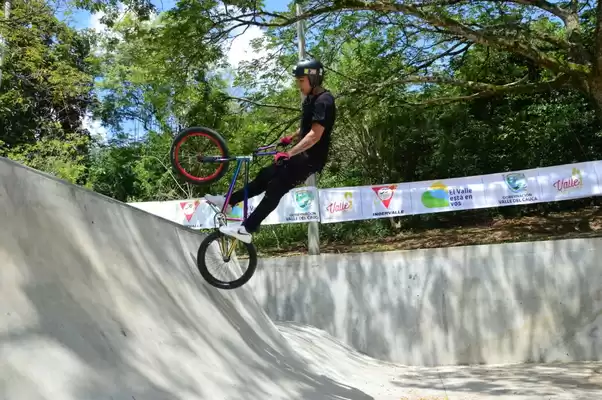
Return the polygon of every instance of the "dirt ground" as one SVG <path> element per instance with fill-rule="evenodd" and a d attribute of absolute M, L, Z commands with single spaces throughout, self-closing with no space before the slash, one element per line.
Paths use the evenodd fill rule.
<path fill-rule="evenodd" d="M 468 227 L 423 230 L 416 232 L 406 232 L 387 238 L 375 240 L 366 240 L 350 243 L 322 243 L 320 247 L 321 253 L 367 252 L 379 251 L 402 250 L 484 244 L 576 238 L 602 237 L 602 208 L 592 207 L 576 211 L 552 213 L 545 216 L 533 216 L 508 219 L 496 219 L 489 222 Z M 307 253 L 306 242 L 294 248 L 282 249 L 263 249 L 258 256 L 289 256 Z"/>

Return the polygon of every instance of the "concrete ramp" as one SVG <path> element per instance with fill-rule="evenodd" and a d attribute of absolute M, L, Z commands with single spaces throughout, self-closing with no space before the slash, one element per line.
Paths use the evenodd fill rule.
<path fill-rule="evenodd" d="M 309 372 L 245 288 L 232 292 L 219 291 L 206 284 L 196 269 L 196 249 L 204 236 L 129 206 L 36 172 L 2 158 L 0 162 L 0 261 L 0 398 L 9 400 L 58 399 L 88 400 L 99 399 L 127 400 L 212 399 L 371 399 L 366 393 Z"/>
<path fill-rule="evenodd" d="M 249 285 L 234 291 L 221 291 L 206 284 L 196 269 L 196 251 L 203 235 L 124 204 L 48 176 L 5 159 L 0 160 L 0 400 L 76 400 L 323 399 L 413 399 L 553 399 L 596 398 L 600 393 L 598 364 L 576 364 L 547 367 L 514 367 L 452 369 L 404 367 L 366 357 L 312 327 L 287 324 L 277 327 L 257 303 Z"/>

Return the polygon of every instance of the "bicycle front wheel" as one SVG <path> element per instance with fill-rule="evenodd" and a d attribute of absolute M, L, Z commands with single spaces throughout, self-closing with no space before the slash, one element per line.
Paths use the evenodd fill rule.
<path fill-rule="evenodd" d="M 248 282 L 255 272 L 257 265 L 257 254 L 256 249 L 253 244 L 249 243 L 248 244 L 227 236 L 216 230 L 208 235 L 202 242 L 199 247 L 197 254 L 197 266 L 200 273 L 207 282 L 213 286 L 220 289 L 234 289 L 243 285 Z"/>

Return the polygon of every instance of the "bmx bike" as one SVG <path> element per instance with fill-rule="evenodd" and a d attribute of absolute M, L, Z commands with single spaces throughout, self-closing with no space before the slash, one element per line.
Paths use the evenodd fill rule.
<path fill-rule="evenodd" d="M 176 172 L 186 181 L 193 184 L 210 184 L 222 178 L 226 173 L 231 162 L 236 161 L 236 167 L 226 195 L 226 201 L 221 209 L 214 204 L 208 202 L 215 212 L 214 221 L 215 225 L 214 229 L 201 243 L 197 252 L 197 266 L 204 279 L 213 286 L 222 289 L 235 289 L 248 282 L 255 272 L 257 265 L 257 252 L 255 246 L 251 243 L 245 243 L 221 233 L 218 229 L 230 221 L 242 222 L 248 217 L 248 195 L 247 188 L 249 177 L 249 164 L 257 157 L 275 155 L 277 151 L 266 151 L 283 145 L 278 143 L 257 148 L 250 155 L 236 156 L 231 156 L 226 142 L 222 136 L 214 130 L 204 127 L 190 127 L 180 132 L 173 140 L 170 152 L 171 163 Z M 241 266 L 241 260 L 248 259 L 248 265 L 245 272 L 238 278 L 219 279 L 215 274 L 209 271 L 209 265 L 214 265 L 218 262 L 207 262 L 206 257 L 211 254 L 210 247 L 216 241 L 219 248 L 219 258 L 227 264 L 234 256 L 238 263 L 226 270 L 229 276 Z M 244 196 L 242 210 L 242 217 L 232 217 L 227 215 L 227 207 L 243 165 L 244 165 Z M 218 151 L 196 150 L 192 149 L 186 157 L 181 154 L 186 143 L 197 139 L 201 139 L 216 147 Z M 196 169 L 209 166 L 210 170 L 206 173 L 196 172 Z M 191 161 L 191 169 L 187 169 L 184 165 L 184 161 Z M 246 258 L 239 255 L 245 251 L 249 254 Z M 282 161 L 277 164 L 282 166 Z"/>

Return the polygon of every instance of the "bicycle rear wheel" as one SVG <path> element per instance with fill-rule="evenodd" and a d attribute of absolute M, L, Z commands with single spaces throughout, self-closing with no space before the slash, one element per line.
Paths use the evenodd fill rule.
<path fill-rule="evenodd" d="M 172 143 L 170 151 L 170 158 L 172 166 L 181 177 L 188 182 L 195 184 L 208 184 L 217 181 L 227 172 L 229 165 L 229 161 L 219 159 L 230 157 L 229 150 L 225 141 L 221 135 L 215 131 L 205 127 L 192 127 L 184 130 L 175 137 Z"/>

